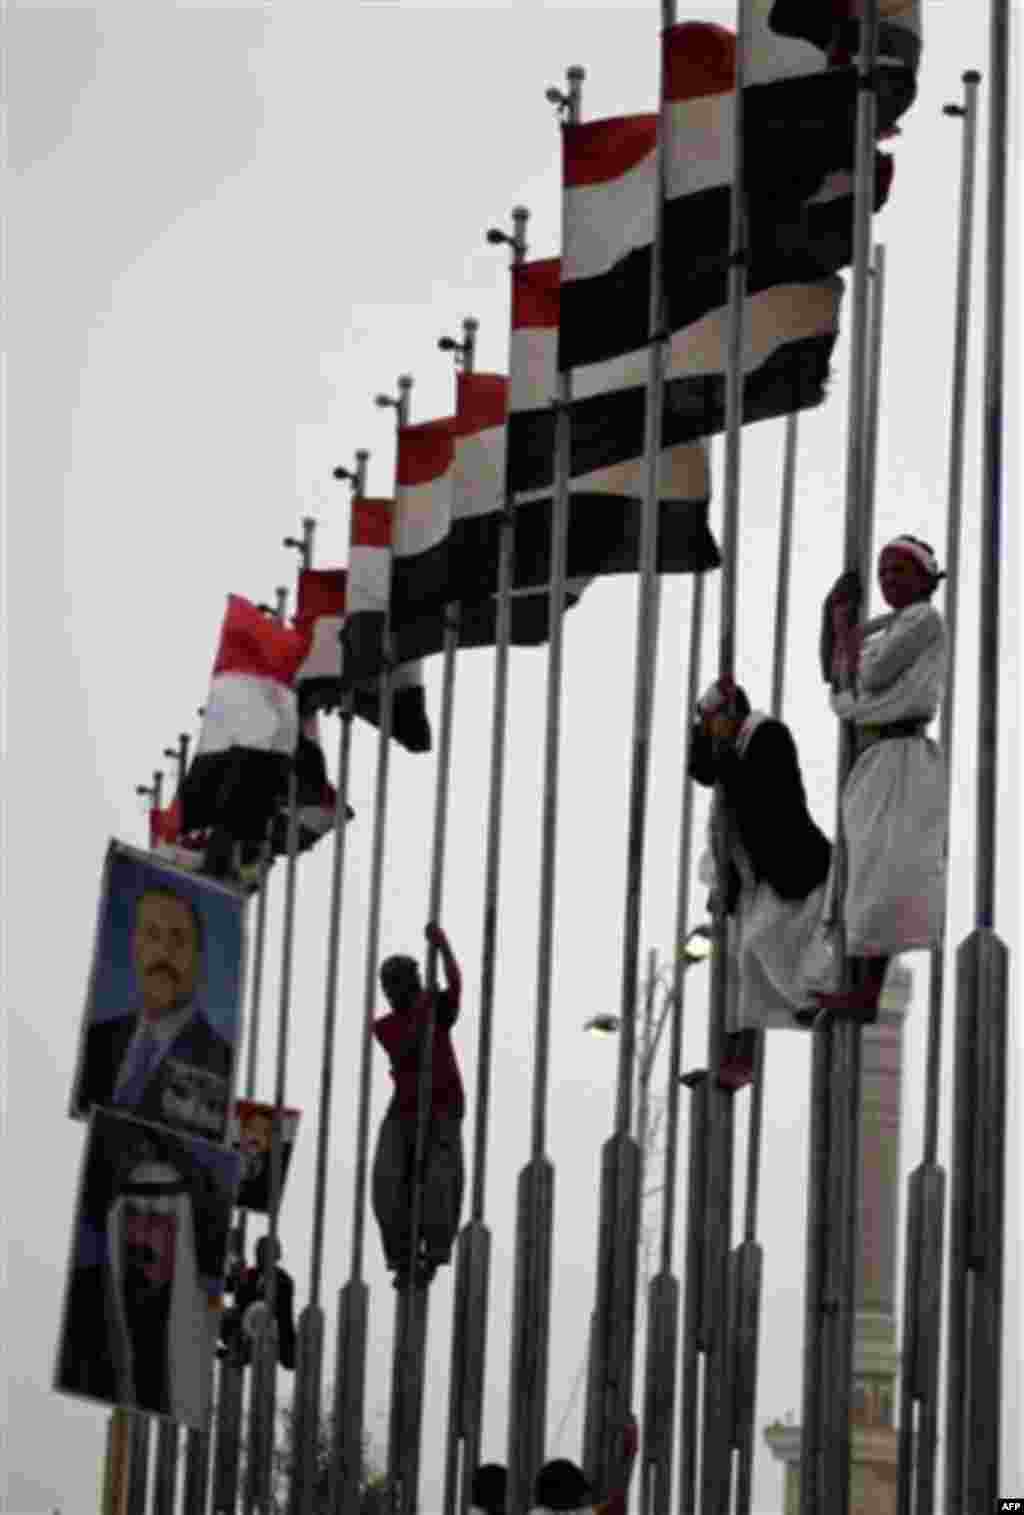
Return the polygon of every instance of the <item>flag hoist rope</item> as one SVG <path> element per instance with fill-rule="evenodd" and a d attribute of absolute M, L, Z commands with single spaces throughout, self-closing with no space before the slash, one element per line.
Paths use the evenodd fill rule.
<path fill-rule="evenodd" d="M 571 456 L 571 373 L 559 369 L 555 402 L 554 479 L 549 592 L 549 635 L 541 834 L 535 1047 L 531 1118 L 531 1159 L 520 1172 L 517 1188 L 516 1254 L 509 1401 L 508 1466 L 508 1502 L 513 1515 L 529 1508 L 533 1480 L 545 1457 L 547 1382 L 550 1318 L 550 1279 L 554 1173 L 545 1152 L 550 1040 L 550 1007 L 555 907 L 555 875 L 563 637 Z M 567 70 L 568 92 L 548 91 L 560 100 L 567 127 L 579 123 L 584 69 L 574 65 Z"/>
<path fill-rule="evenodd" d="M 484 1390 L 490 1246 L 490 1233 L 484 1222 L 499 889 L 514 545 L 514 507 L 506 415 L 505 494 L 499 531 L 496 595 L 496 622 L 491 752 L 485 872 L 477 1076 L 470 1217 L 459 1238 L 457 1250 L 444 1491 L 444 1515 L 465 1515 L 469 1502 L 473 1472 L 479 1464 Z M 511 280 L 525 257 L 528 210 L 517 206 L 512 212 L 513 236 L 498 232 L 487 236 L 492 243 L 507 242 L 512 252 Z M 459 1442 L 463 1449 L 460 1484 Z"/>
<path fill-rule="evenodd" d="M 850 1425 L 859 1197 L 860 1028 L 847 1022 L 816 1034 L 813 1053 L 805 1306 L 804 1377 L 800 1515 L 814 1515 L 821 1508 L 847 1515 L 850 1496 Z M 865 0 L 862 11 L 859 60 L 854 211 L 854 268 L 844 550 L 844 568 L 859 570 L 866 588 L 872 534 L 871 503 L 865 496 L 865 414 L 869 259 L 874 170 L 879 0 Z M 836 883 L 834 896 L 844 984 L 850 982 L 842 919 L 846 885 L 845 847 L 842 829 L 842 789 L 853 762 L 853 725 L 841 722 L 837 770 L 837 812 L 834 860 Z"/>
<path fill-rule="evenodd" d="M 906 1230 L 900 1400 L 900 1438 L 897 1499 L 898 1515 L 934 1515 L 938 1427 L 939 1349 L 944 1240 L 946 1172 L 937 1162 L 945 962 L 946 912 L 944 907 L 940 944 L 930 953 L 925 1120 L 922 1162 L 909 1178 Z M 947 513 L 945 614 L 948 656 L 946 685 L 940 720 L 940 744 L 946 768 L 948 820 L 958 637 L 959 579 L 963 481 L 965 401 L 975 169 L 978 72 L 964 72 L 964 105 L 944 107 L 945 113 L 964 120 L 962 151 Z"/>
<path fill-rule="evenodd" d="M 982 424 L 982 499 L 976 800 L 975 927 L 958 949 L 946 1409 L 946 1515 L 995 1507 L 999 1486 L 1003 1335 L 1002 1330 L 1004 1254 L 1008 948 L 995 930 L 996 834 L 1003 466 L 1006 221 L 1008 154 L 1008 74 L 1011 45 L 1009 0 L 990 0 L 984 388 Z"/>
<path fill-rule="evenodd" d="M 589 1478 L 600 1491 L 615 1488 L 621 1475 L 622 1437 L 632 1399 L 642 1158 L 631 1128 L 643 879 L 652 720 L 657 656 L 660 586 L 657 571 L 665 344 L 667 339 L 663 270 L 664 212 L 668 110 L 664 59 L 668 31 L 675 23 L 675 0 L 661 0 L 661 35 L 659 39 L 659 126 L 656 145 L 648 327 L 649 347 L 644 440 L 644 494 L 639 553 L 634 698 L 626 864 L 615 1130 L 602 1151 L 595 1310 L 591 1371 L 593 1395 L 589 1403 L 583 1462 Z"/>
<path fill-rule="evenodd" d="M 350 1277 L 339 1293 L 332 1442 L 329 1473 L 329 1502 L 332 1515 L 359 1515 L 362 1494 L 361 1485 L 367 1340 L 368 1291 L 362 1277 L 366 1208 L 374 1010 L 377 996 L 377 978 L 393 703 L 393 657 L 389 618 L 387 614 L 382 632 L 382 664 L 378 682 L 379 721 L 373 833 L 365 957 L 362 1043 L 357 1118 Z M 396 413 L 396 439 L 409 421 L 412 378 L 404 374 L 397 379 L 398 397 L 377 396 L 378 404 L 392 406 Z"/>
<path fill-rule="evenodd" d="M 427 1283 L 418 1276 L 428 1144 L 432 1137 L 433 1056 L 438 985 L 438 949 L 431 943 L 427 947 L 426 976 L 428 1011 L 420 1032 L 417 1107 L 409 1254 L 404 1287 L 397 1288 L 389 1464 L 393 1509 L 401 1515 L 413 1515 L 418 1505 L 418 1494 L 428 1295 Z M 451 602 L 445 607 L 441 715 L 436 778 L 434 825 L 428 899 L 428 919 L 439 923 L 442 901 L 449 798 L 456 659 L 460 629 L 460 604 Z M 477 319 L 464 319 L 464 342 L 453 346 L 465 374 L 473 373 Z M 453 473 L 458 464 L 453 456 Z"/>
<path fill-rule="evenodd" d="M 354 696 L 350 689 L 340 694 L 338 775 L 336 793 L 322 1053 L 314 1192 L 309 1297 L 299 1323 L 295 1396 L 293 1402 L 293 1472 L 289 1509 L 290 1515 L 312 1515 L 316 1475 L 323 1352 L 324 1315 L 320 1302 L 323 1267 L 323 1251 L 327 1177 L 333 1083 L 344 874 L 347 834 L 347 803 L 349 787 Z M 353 500 L 365 495 L 368 451 L 358 450 L 353 485 Z"/>

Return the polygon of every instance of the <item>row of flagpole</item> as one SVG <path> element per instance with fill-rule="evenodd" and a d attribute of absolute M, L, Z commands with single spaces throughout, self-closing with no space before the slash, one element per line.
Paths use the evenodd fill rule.
<path fill-rule="evenodd" d="M 950 1510 L 973 1508 L 972 1497 L 989 1485 L 998 1464 L 998 1380 L 964 1370 L 967 1352 L 994 1351 L 998 1363 L 1002 1228 L 1000 1222 L 1005 1092 L 987 1125 L 969 1124 L 967 1106 L 979 1081 L 999 1095 L 999 1035 L 1005 1044 L 1005 948 L 993 932 L 1001 374 L 997 370 L 1002 335 L 998 265 L 1003 239 L 996 189 L 990 188 L 986 387 L 983 643 L 979 733 L 979 821 L 977 930 L 961 950 L 957 1069 L 946 1506 Z M 639 608 L 616 1133 L 604 1149 L 600 1267 L 587 1438 L 588 1473 L 605 1476 L 611 1471 L 616 1426 L 628 1405 L 632 1377 L 632 1315 L 636 1289 L 637 1200 L 635 1144 L 629 1134 L 634 1055 L 639 892 L 657 612 L 655 569 L 659 405 L 654 403 L 662 361 L 656 289 L 652 289 L 651 377 L 648 398 L 647 485 Z M 812 1165 L 809 1187 L 807 1341 L 802 1482 L 802 1511 L 817 1509 L 822 1497 L 837 1511 L 846 1510 L 849 1495 L 849 1393 L 852 1374 L 853 1244 L 855 1225 L 859 1034 L 844 1027 L 816 1039 Z M 561 627 L 567 517 L 570 377 L 560 373 L 543 816 L 541 910 L 531 1160 L 520 1176 L 509 1466 L 514 1509 L 520 1509 L 533 1473 L 544 1458 L 554 1168 L 545 1155 L 561 677 Z M 727 1408 L 734 1400 L 736 1308 L 730 1309 L 723 1265 L 731 1236 L 732 1102 L 713 1083 L 720 1059 L 728 994 L 723 922 L 719 919 L 709 1028 L 709 1078 L 694 1091 L 691 1109 L 691 1243 L 688 1242 L 686 1326 L 684 1326 L 682 1471 L 696 1481 L 696 1437 L 686 1430 L 696 1402 L 695 1355 L 687 1392 L 687 1350 L 705 1353 L 704 1434 L 701 1472 L 701 1515 L 728 1507 L 732 1446 L 736 1427 Z M 366 1289 L 360 1277 L 367 1163 L 368 1071 L 384 849 L 391 670 L 384 671 L 351 1280 L 340 1300 L 335 1457 L 332 1460 L 332 1509 L 353 1509 L 361 1459 L 362 1389 L 365 1380 Z M 319 1412 L 323 1320 L 319 1304 L 347 785 L 339 779 L 310 1300 L 301 1331 L 297 1382 L 298 1476 L 294 1510 L 306 1515 L 312 1505 L 312 1461 Z M 871 408 L 866 400 L 868 229 L 871 223 L 866 143 L 871 145 L 873 29 L 877 25 L 877 1 L 866 6 L 861 68 L 850 444 L 847 459 L 846 566 L 863 566 L 870 548 Z M 737 600 L 743 234 L 741 153 L 737 150 L 730 254 L 729 420 L 727 438 L 719 673 L 732 674 Z M 479 1096 L 471 1220 L 459 1241 L 463 1317 L 483 1344 L 490 1233 L 483 1224 L 487 1096 Z M 292 791 L 276 1078 L 271 1239 L 275 1238 L 280 1193 L 280 1112 L 284 1104 L 294 907 L 295 805 Z M 496 677 L 488 886 L 494 893 L 485 900 L 485 978 L 493 992 L 505 692 Z M 456 1493 L 456 1474 L 446 1476 L 446 1508 L 465 1508 L 470 1473 L 479 1453 L 482 1366 L 472 1404 L 450 1414 L 449 1460 L 454 1432 L 464 1441 L 461 1498 Z M 936 1309 L 930 1368 L 915 1357 L 906 1396 L 924 1399 L 930 1388 L 932 1426 L 917 1447 L 917 1477 L 926 1482 L 934 1462 L 934 1393 L 937 1385 L 937 1287 L 926 1291 L 929 1308 Z M 273 1362 L 252 1395 L 261 1428 L 252 1503 L 263 1504 L 268 1496 L 272 1444 Z M 670 1274 L 672 1189 L 667 1187 L 662 1278 L 652 1281 L 651 1339 L 659 1338 L 662 1352 L 668 1329 L 655 1330 L 656 1320 L 667 1325 L 679 1303 Z M 935 1166 L 941 983 L 932 989 L 925 1169 L 942 1174 Z M 398 1444 L 393 1436 L 389 1468 L 402 1486 L 401 1509 L 414 1510 L 419 1450 L 419 1408 L 414 1409 L 415 1435 Z M 761 1077 L 758 1077 L 748 1140 L 747 1217 L 743 1243 L 755 1245 Z M 447 744 L 440 751 L 430 917 L 437 918 L 442 870 Z M 657 1469 L 651 1476 L 653 1506 L 668 1509 L 671 1430 L 644 1461 Z M 131 1483 L 145 1498 L 145 1417 L 135 1417 Z M 773 669 L 773 714 L 781 708 L 785 616 L 779 611 Z M 678 1068 L 682 1016 L 682 969 L 676 956 L 672 1067 Z M 689 683 L 692 697 L 699 664 L 700 581 L 695 584 Z M 688 878 L 691 814 L 685 785 L 680 843 L 680 880 Z M 975 1440 L 982 1428 L 995 1453 L 981 1470 L 981 1458 L 967 1459 L 964 1434 Z M 264 1351 L 273 1351 L 273 1246 L 270 1247 Z M 935 1200 L 912 1184 L 912 1209 L 919 1201 L 935 1245 Z M 994 88 L 992 140 L 1005 139 L 1005 60 L 1001 104 Z M 342 708 L 340 771 L 347 775 L 352 710 Z M 250 1027 L 250 1073 L 253 1071 L 262 947 L 254 969 L 254 1016 Z M 570 71 L 567 120 L 578 120 L 581 70 Z M 982 1222 L 966 1203 L 971 1177 L 982 1176 Z M 749 1502 L 749 1451 L 741 1447 L 740 1508 Z M 403 1299 L 423 1298 L 425 1290 L 399 1293 L 396 1366 L 402 1338 Z M 166 1504 L 171 1472 L 157 1473 L 157 1510 Z M 488 1003 L 486 1055 L 484 1021 L 481 1022 L 481 1061 L 489 1073 L 490 1003 Z M 951 731 L 952 689 L 943 716 L 943 744 L 948 753 Z M 995 0 L 993 32 L 1005 40 L 1007 21 Z M 407 387 L 397 403 L 400 427 L 408 419 Z M 675 1160 L 674 1138 L 666 1152 L 666 1186 Z M 695 1508 L 682 1476 L 681 1509 Z M 917 1511 L 932 1508 L 919 1482 Z M 678 909 L 681 926 L 686 915 L 685 891 L 680 887 Z M 880 309 L 881 268 L 876 266 L 876 310 Z M 436 984 L 436 965 L 428 953 L 428 980 Z M 521 226 L 513 243 L 519 258 L 524 250 Z M 158 1465 L 167 1464 L 162 1433 L 158 1445 Z M 511 517 L 501 538 L 511 552 Z M 835 1244 L 827 1256 L 822 1246 L 823 1232 Z M 742 57 L 744 7 L 741 5 L 739 58 Z M 423 1122 L 419 1121 L 418 1158 L 422 1157 Z M 830 1104 L 835 1112 L 831 1129 L 824 1118 Z M 406 1409 L 393 1424 L 407 1428 Z M 265 874 L 258 909 L 265 910 Z M 752 1322 L 756 1365 L 757 1314 Z M 341 1384 L 350 1369 L 358 1383 Z M 990 185 L 1000 165 L 990 162 Z M 955 634 L 955 609 L 951 611 L 951 642 Z M 941 1270 L 941 1198 L 938 1201 Z"/>

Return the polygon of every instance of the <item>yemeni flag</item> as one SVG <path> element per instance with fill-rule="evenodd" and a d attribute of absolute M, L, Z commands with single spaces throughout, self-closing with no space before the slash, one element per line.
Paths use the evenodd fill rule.
<path fill-rule="evenodd" d="M 392 570 L 392 542 L 394 502 L 384 499 L 355 497 L 351 509 L 349 566 L 345 592 L 345 616 L 342 628 L 342 690 L 370 682 L 378 677 L 383 663 L 384 637 L 392 610 L 393 575 Z"/>
<path fill-rule="evenodd" d="M 823 140 L 829 132 L 835 143 L 837 118 L 846 127 L 843 143 L 847 156 L 836 160 L 833 151 L 828 168 L 852 168 L 856 107 L 856 66 L 859 53 L 862 0 L 754 0 L 748 75 L 752 86 L 766 91 L 762 124 L 772 125 L 771 88 L 785 78 L 799 79 L 805 92 L 804 125 Z M 880 0 L 877 61 L 877 129 L 879 136 L 887 136 L 915 99 L 923 38 L 920 0 Z M 837 114 L 837 102 L 842 102 L 843 114 Z M 780 136 L 775 145 L 785 145 Z M 816 89 L 818 109 L 814 109 Z"/>
<path fill-rule="evenodd" d="M 622 254 L 628 242 L 653 235 L 655 118 L 632 117 L 567 128 L 563 136 L 566 248 L 561 274 L 558 364 L 573 373 L 573 430 L 608 433 L 606 406 L 613 395 L 617 413 L 614 434 L 642 432 L 648 370 L 650 240 L 640 252 Z M 842 281 L 833 275 L 824 279 L 793 279 L 750 293 L 745 305 L 744 416 L 745 424 L 817 405 L 823 401 L 831 354 L 838 336 Z M 678 258 L 666 264 L 666 296 L 672 332 L 667 348 L 662 444 L 668 449 L 724 430 L 728 311 L 724 271 L 719 276 L 721 299 L 717 305 L 678 327 L 679 314 L 692 315 L 691 268 Z M 693 277 L 701 288 L 700 269 Z"/>
<path fill-rule="evenodd" d="M 455 417 L 448 417 L 399 428 L 393 522 L 389 512 L 387 544 L 390 549 L 390 607 L 392 626 L 397 627 L 432 610 L 439 611 L 450 600 L 451 540 L 454 498 Z M 355 589 L 354 565 L 350 565 L 350 599 Z"/>
<path fill-rule="evenodd" d="M 500 530 L 506 490 L 506 449 L 509 381 L 503 374 L 459 371 L 456 377 L 456 414 L 452 425 L 453 447 L 451 470 L 452 506 L 451 538 L 449 550 L 447 600 L 465 605 L 486 600 L 496 588 Z"/>
<path fill-rule="evenodd" d="M 298 743 L 299 719 L 293 680 L 304 653 L 303 639 L 290 627 L 280 625 L 246 600 L 232 594 L 228 599 L 197 747 L 178 794 L 182 832 L 188 835 L 217 827 L 236 841 L 259 843 L 287 791 L 288 772 Z"/>
<path fill-rule="evenodd" d="M 202 868 L 208 832 L 186 835 L 182 828 L 182 810 L 180 798 L 177 794 L 171 804 L 161 809 L 151 809 L 149 813 L 150 850 L 178 866 L 195 871 Z"/>
<path fill-rule="evenodd" d="M 559 363 L 563 369 L 597 368 L 590 386 L 616 386 L 614 371 L 602 376 L 598 365 L 646 349 L 649 331 L 658 119 L 650 115 L 615 118 L 567 128 L 563 138 L 565 248 L 563 257 Z M 670 354 L 682 376 L 693 370 L 680 348 L 700 322 L 727 308 L 736 38 L 723 27 L 688 22 L 669 31 L 663 46 L 667 122 L 664 269 L 667 325 L 675 337 Z M 771 171 L 748 174 L 749 199 L 747 296 L 767 295 L 770 307 L 774 289 L 816 285 L 851 263 L 853 255 L 853 185 L 849 175 L 819 164 L 797 183 L 783 155 Z M 775 320 L 781 339 L 770 373 L 782 366 L 796 379 L 797 409 L 819 403 L 834 338 L 832 330 L 815 330 L 799 307 L 817 298 L 790 293 L 781 302 L 792 310 L 794 329 L 787 333 L 781 314 Z M 892 159 L 876 153 L 875 210 L 885 203 L 892 182 Z M 751 420 L 775 413 L 759 404 L 755 392 L 744 412 Z"/>
<path fill-rule="evenodd" d="M 340 705 L 342 660 L 341 637 L 346 615 L 346 590 L 348 574 L 346 569 L 305 570 L 300 574 L 296 626 L 307 642 L 307 654 L 295 677 L 302 711 L 333 710 Z M 427 715 L 421 662 L 398 665 L 393 674 L 392 739 L 411 753 L 431 751 L 431 730 Z M 379 680 L 365 685 L 356 686 L 354 693 L 354 714 L 379 728 Z"/>
<path fill-rule="evenodd" d="M 337 803 L 337 791 L 329 782 L 325 757 L 320 740 L 317 715 L 312 713 L 302 720 L 294 761 L 296 782 L 297 838 L 299 854 L 308 851 L 324 836 L 334 829 Z M 289 815 L 286 799 L 273 818 L 270 837 L 272 851 L 277 856 L 287 856 Z M 347 819 L 354 819 L 354 811 L 346 805 Z"/>
<path fill-rule="evenodd" d="M 561 263 L 556 258 L 517 265 L 513 270 L 511 355 L 510 480 L 516 503 L 516 583 L 546 582 L 549 572 L 555 418 L 551 403 L 557 380 Z M 597 575 L 637 571 L 646 473 L 644 458 L 646 389 L 635 396 L 618 392 L 601 393 L 573 405 L 570 474 L 570 514 L 567 561 L 570 574 Z M 707 526 L 710 486 L 707 448 L 703 442 L 690 440 L 662 449 L 659 512 L 658 572 L 701 572 L 719 565 L 718 550 Z"/>

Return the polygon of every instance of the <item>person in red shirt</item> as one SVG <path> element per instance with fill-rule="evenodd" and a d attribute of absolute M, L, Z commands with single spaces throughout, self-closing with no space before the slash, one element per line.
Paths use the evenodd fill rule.
<path fill-rule="evenodd" d="M 396 1288 L 404 1282 L 409 1272 L 420 1064 L 422 1048 L 431 1012 L 431 996 L 421 983 L 417 961 L 409 956 L 399 955 L 387 958 L 380 968 L 380 983 L 392 1010 L 374 1023 L 374 1035 L 389 1056 L 395 1092 L 379 1131 L 372 1176 L 372 1204 L 381 1232 L 387 1266 L 394 1271 Z M 427 1284 L 438 1266 L 448 1263 L 460 1220 L 464 1183 L 464 1166 L 461 1127 L 465 1111 L 464 1092 L 450 1033 L 460 1011 L 461 973 L 442 927 L 432 922 L 425 927 L 426 942 L 440 954 L 446 987 L 435 993 L 430 1102 L 424 1157 L 423 1190 L 416 1282 Z"/>

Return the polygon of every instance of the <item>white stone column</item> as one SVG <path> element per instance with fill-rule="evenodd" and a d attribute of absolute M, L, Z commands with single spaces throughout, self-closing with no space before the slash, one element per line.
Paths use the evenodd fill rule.
<path fill-rule="evenodd" d="M 898 1445 L 894 1414 L 899 1359 L 896 1318 L 896 1262 L 898 1237 L 903 1045 L 903 1021 L 911 999 L 912 973 L 897 959 L 890 965 L 877 1022 L 862 1033 L 861 1134 L 859 1205 L 860 1222 L 854 1351 L 852 1479 L 850 1515 L 895 1515 Z M 800 1427 L 775 1424 L 765 1428 L 766 1441 L 785 1468 L 784 1513 L 792 1515 L 799 1509 Z"/>

